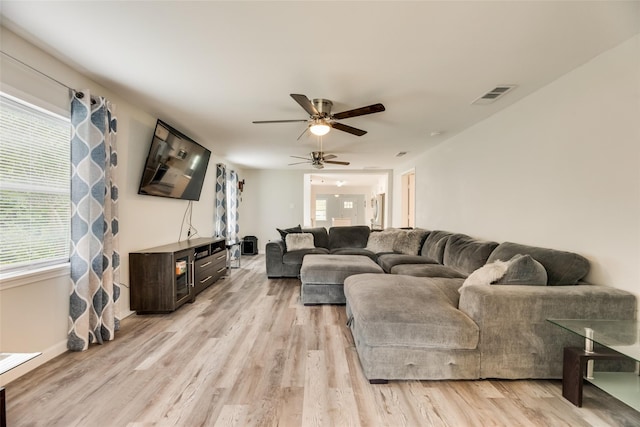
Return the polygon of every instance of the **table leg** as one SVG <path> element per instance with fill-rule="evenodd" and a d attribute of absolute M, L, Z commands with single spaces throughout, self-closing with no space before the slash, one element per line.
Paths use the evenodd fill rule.
<path fill-rule="evenodd" d="M 562 396 L 568 400 L 576 406 L 581 407 L 583 398 L 583 385 L 586 372 L 587 362 L 595 360 L 608 360 L 625 359 L 625 357 L 616 352 L 610 351 L 588 352 L 583 349 L 574 347 L 565 347 L 563 356 Z"/>
<path fill-rule="evenodd" d="M 0 387 L 0 427 L 5 427 L 7 426 L 6 419 L 6 406 L 5 389 L 4 387 Z"/>
<path fill-rule="evenodd" d="M 583 385 L 583 379 L 584 367 L 579 353 L 584 353 L 584 351 L 576 348 L 564 348 L 563 363 L 562 396 L 568 400 L 576 406 L 582 407 Z"/>

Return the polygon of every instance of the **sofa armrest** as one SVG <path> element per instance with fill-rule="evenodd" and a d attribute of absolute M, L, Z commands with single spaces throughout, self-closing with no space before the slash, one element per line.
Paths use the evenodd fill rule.
<path fill-rule="evenodd" d="M 265 247 L 266 272 L 268 277 L 282 277 L 283 273 L 283 257 L 286 250 L 285 244 L 283 240 L 277 240 L 268 242 Z"/>
<path fill-rule="evenodd" d="M 481 378 L 560 378 L 562 374 L 562 351 L 565 346 L 582 346 L 585 342 L 580 337 L 546 321 L 550 318 L 581 319 L 636 319 L 636 299 L 634 295 L 622 290 L 604 286 L 590 285 L 556 286 L 493 285 L 489 286 L 470 286 L 460 289 L 459 309 L 464 312 L 478 324 L 480 331 L 479 349 L 481 353 Z"/>

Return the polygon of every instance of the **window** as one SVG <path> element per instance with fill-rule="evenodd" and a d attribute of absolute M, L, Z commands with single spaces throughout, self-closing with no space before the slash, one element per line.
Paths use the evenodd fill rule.
<path fill-rule="evenodd" d="M 48 265 L 67 262 L 69 258 L 70 232 L 70 125 L 69 119 L 0 92 L 0 273 L 28 270 Z"/>
<path fill-rule="evenodd" d="M 346 209 L 353 209 L 353 201 L 344 201 L 343 204 L 343 208 Z"/>
<path fill-rule="evenodd" d="M 316 206 L 315 217 L 316 221 L 326 221 L 327 201 L 326 199 L 317 199 L 316 202 Z"/>

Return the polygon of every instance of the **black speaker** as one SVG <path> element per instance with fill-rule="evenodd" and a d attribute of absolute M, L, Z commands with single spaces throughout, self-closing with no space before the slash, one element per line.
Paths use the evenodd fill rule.
<path fill-rule="evenodd" d="M 243 238 L 242 247 L 242 255 L 254 255 L 258 254 L 258 239 L 254 236 L 246 236 Z"/>

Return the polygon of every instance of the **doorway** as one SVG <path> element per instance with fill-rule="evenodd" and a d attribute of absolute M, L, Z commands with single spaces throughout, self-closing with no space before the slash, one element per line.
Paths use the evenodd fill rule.
<path fill-rule="evenodd" d="M 311 174 L 304 174 L 304 213 L 304 222 L 305 226 L 330 228 L 334 223 L 334 219 L 339 223 L 348 223 L 347 217 L 351 219 L 351 225 L 364 225 L 371 226 L 374 222 L 374 213 L 372 199 L 380 194 L 389 194 L 392 187 L 392 172 L 387 170 L 371 172 L 345 172 L 324 171 Z M 380 229 L 383 228 L 390 218 L 388 203 L 382 206 Z"/>
<path fill-rule="evenodd" d="M 401 189 L 402 201 L 401 199 L 402 208 L 401 227 L 415 227 L 415 171 L 412 170 L 401 175 Z"/>

